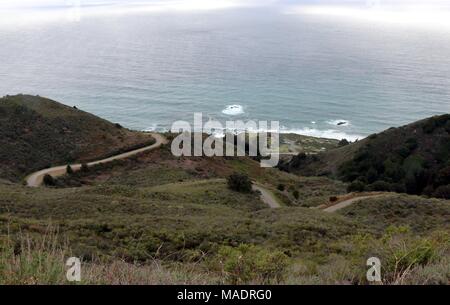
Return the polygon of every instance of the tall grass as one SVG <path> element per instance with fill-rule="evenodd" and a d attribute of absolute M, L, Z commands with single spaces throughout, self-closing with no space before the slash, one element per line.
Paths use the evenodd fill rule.
<path fill-rule="evenodd" d="M 350 250 L 355 255 L 353 258 L 339 254 L 331 255 L 328 261 L 321 264 L 308 260 L 287 261 L 287 257 L 283 253 L 249 245 L 242 245 L 238 247 L 222 247 L 217 256 L 193 262 L 176 263 L 154 258 L 145 264 L 129 263 L 117 258 L 104 259 L 96 258 L 92 261 L 81 263 L 81 283 L 67 282 L 65 261 L 72 255 L 67 243 L 62 243 L 57 231 L 49 226 L 44 233 L 38 236 L 33 236 L 24 234 L 0 236 L 0 285 L 82 284 L 147 285 L 163 284 L 170 285 L 181 284 L 276 284 L 370 284 L 365 279 L 366 266 L 362 262 L 376 248 L 375 254 L 382 260 L 383 284 L 450 284 L 450 263 L 448 257 L 448 235 L 439 233 L 428 238 L 420 238 L 397 230 L 389 232 L 377 240 L 370 238 L 361 244 L 354 243 Z"/>
<path fill-rule="evenodd" d="M 65 264 L 66 260 L 72 255 L 68 246 L 60 242 L 57 230 L 49 227 L 43 235 L 36 237 L 25 234 L 20 234 L 16 236 L 7 235 L 0 238 L 0 285 L 48 285 L 77 284 L 117 284 L 121 285 L 136 284 L 145 284 L 149 285 L 162 284 L 215 284 L 221 282 L 213 274 L 203 270 L 196 264 L 181 264 L 171 265 L 170 268 L 165 267 L 162 261 L 156 259 L 147 265 L 132 264 L 116 259 L 109 262 L 102 262 L 98 259 L 92 262 L 82 262 L 81 275 L 81 283 L 67 282 L 66 275 L 67 270 Z"/>
<path fill-rule="evenodd" d="M 9 235 L 0 239 L 0 284 L 7 285 L 19 285 L 23 284 L 27 285 L 42 284 L 61 284 L 65 282 L 65 274 L 64 259 L 68 254 L 67 248 L 59 246 L 57 231 L 49 228 L 45 234 L 37 238 L 32 238 L 28 235 L 21 235 L 18 239 L 14 239 Z"/>

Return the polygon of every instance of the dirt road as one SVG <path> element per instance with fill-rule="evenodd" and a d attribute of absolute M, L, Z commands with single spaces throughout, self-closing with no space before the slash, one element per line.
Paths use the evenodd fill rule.
<path fill-rule="evenodd" d="M 88 163 L 87 165 L 91 166 L 103 163 L 107 163 L 116 160 L 124 159 L 138 154 L 144 152 L 153 150 L 159 148 L 163 144 L 167 144 L 168 140 L 160 134 L 152 133 L 152 137 L 157 141 L 154 144 L 138 149 L 124 153 L 113 156 L 108 158 Z M 41 170 L 31 174 L 26 179 L 27 186 L 32 187 L 39 187 L 43 182 L 44 176 L 48 174 L 54 177 L 65 175 L 66 171 L 67 165 L 62 165 L 64 166 L 59 166 Z M 74 170 L 72 171 L 77 171 L 81 169 L 81 164 L 74 164 L 70 167 Z"/>
<path fill-rule="evenodd" d="M 255 184 L 253 184 L 252 187 L 254 191 L 259 191 L 261 194 L 261 200 L 265 203 L 271 208 L 278 208 L 282 207 L 280 205 L 274 196 L 270 191 L 263 187 L 259 185 Z"/>
<path fill-rule="evenodd" d="M 342 209 L 351 205 L 356 202 L 364 200 L 371 198 L 377 198 L 382 196 L 386 196 L 386 194 L 379 194 L 375 195 L 368 195 L 352 198 L 338 203 L 332 206 L 323 209 L 324 212 L 327 212 L 332 213 Z"/>

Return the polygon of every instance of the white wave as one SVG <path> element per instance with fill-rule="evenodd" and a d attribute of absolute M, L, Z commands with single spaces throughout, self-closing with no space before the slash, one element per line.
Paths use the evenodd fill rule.
<path fill-rule="evenodd" d="M 142 131 L 147 132 L 160 132 L 165 133 L 163 132 L 168 132 L 169 130 L 168 128 L 157 126 L 159 125 L 155 123 L 150 126 L 142 130 Z"/>
<path fill-rule="evenodd" d="M 143 131 L 147 132 L 151 132 L 155 131 L 158 125 L 156 124 L 152 124 L 151 126 L 144 129 Z"/>
<path fill-rule="evenodd" d="M 338 120 L 333 120 L 327 121 L 327 124 L 335 126 L 339 126 L 344 127 L 349 126 L 351 125 L 350 121 L 346 120 L 340 119 Z"/>
<path fill-rule="evenodd" d="M 223 108 L 222 113 L 228 115 L 239 115 L 244 113 L 244 111 L 243 106 L 239 105 L 229 105 L 224 109 Z"/>
<path fill-rule="evenodd" d="M 216 138 L 224 138 L 226 136 L 225 131 L 226 130 L 220 131 L 221 130 L 217 130 L 213 132 L 212 131 L 212 135 Z"/>
<path fill-rule="evenodd" d="M 337 130 L 332 129 L 324 130 L 320 130 L 306 127 L 301 129 L 291 129 L 283 127 L 278 131 L 281 134 L 289 134 L 289 133 L 302 135 L 320 138 L 334 139 L 339 140 L 346 139 L 350 141 L 362 140 L 366 136 L 354 134 L 348 134 L 344 132 Z M 259 133 L 267 132 L 268 133 L 273 132 L 277 132 L 276 130 L 272 130 L 268 129 L 264 130 L 262 129 L 232 130 L 222 129 L 224 130 L 215 130 L 211 133 L 214 137 L 219 138 L 223 138 L 227 133 L 236 135 L 245 132 L 252 134 Z"/>
<path fill-rule="evenodd" d="M 308 136 L 316 137 L 320 138 L 337 139 L 337 140 L 346 139 L 350 141 L 354 141 L 360 139 L 358 140 L 365 138 L 365 136 L 353 134 L 348 134 L 344 132 L 337 130 L 331 129 L 325 130 L 321 130 L 309 128 L 305 127 L 306 128 L 298 129 L 286 129 L 281 131 L 281 133 L 291 133 Z"/>

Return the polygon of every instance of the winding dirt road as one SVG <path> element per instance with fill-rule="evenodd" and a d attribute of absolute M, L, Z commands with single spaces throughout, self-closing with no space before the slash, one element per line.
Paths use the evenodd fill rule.
<path fill-rule="evenodd" d="M 107 163 L 116 160 L 124 159 L 138 154 L 144 152 L 153 150 L 158 148 L 162 145 L 168 143 L 168 141 L 165 137 L 160 134 L 155 133 L 151 133 L 151 135 L 156 141 L 154 144 L 138 149 L 124 153 L 100 160 L 91 162 L 86 164 L 89 166 L 97 165 L 103 163 Z M 34 173 L 26 177 L 27 186 L 32 187 L 38 187 L 42 185 L 43 181 L 45 175 L 50 175 L 53 177 L 58 177 L 66 174 L 67 165 L 62 165 L 64 166 L 59 166 L 41 170 Z M 77 171 L 81 169 L 81 164 L 74 164 L 70 167 L 74 170 L 72 171 Z"/>
<path fill-rule="evenodd" d="M 255 191 L 259 191 L 261 194 L 261 200 L 265 203 L 271 208 L 278 208 L 282 207 L 280 205 L 274 196 L 270 191 L 263 187 L 259 185 L 253 183 L 252 188 Z"/>
<path fill-rule="evenodd" d="M 332 206 L 326 208 L 321 211 L 332 213 L 342 209 L 351 205 L 356 202 L 365 200 L 371 198 L 376 198 L 384 196 L 387 196 L 387 194 L 379 194 L 375 195 L 368 195 L 352 198 L 338 203 Z"/>

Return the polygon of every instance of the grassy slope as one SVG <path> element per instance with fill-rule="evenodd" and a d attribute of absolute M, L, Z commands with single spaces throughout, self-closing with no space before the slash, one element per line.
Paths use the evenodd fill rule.
<path fill-rule="evenodd" d="M 228 282 L 215 263 L 216 258 L 222 246 L 236 247 L 242 244 L 251 244 L 273 251 L 280 250 L 289 257 L 289 263 L 285 271 L 288 283 L 325 283 L 350 280 L 355 276 L 362 276 L 365 270 L 364 261 L 369 251 L 375 251 L 360 241 L 381 238 L 390 225 L 405 225 L 411 227 L 415 238 L 427 238 L 435 231 L 449 231 L 448 216 L 450 212 L 449 201 L 401 195 L 381 199 L 374 199 L 349 207 L 337 214 L 330 214 L 302 207 L 286 207 L 274 210 L 265 207 L 256 194 L 241 194 L 229 191 L 221 179 L 203 180 L 171 183 L 157 186 L 133 186 L 100 184 L 66 189 L 30 189 L 17 185 L 1 185 L 0 212 L 1 232 L 3 236 L 8 232 L 15 239 L 19 232 L 30 234 L 31 238 L 40 238 L 46 231 L 49 225 L 58 228 L 60 243 L 69 243 L 72 254 L 87 259 L 100 258 L 99 262 L 88 268 L 107 270 L 105 264 L 120 265 L 118 272 L 133 272 L 128 278 L 128 283 L 142 279 L 142 273 L 148 274 L 155 283 L 161 283 L 153 277 L 162 277 L 161 273 L 153 274 L 158 270 L 170 273 L 181 266 L 188 283 L 195 283 L 201 273 L 209 278 L 205 279 L 207 283 Z M 141 268 L 116 261 L 121 258 L 130 263 L 139 262 L 146 266 Z M 174 276 L 165 278 L 162 283 L 178 282 Z M 438 252 L 436 264 L 446 256 Z M 155 263 L 164 265 L 168 268 L 153 268 Z M 441 278 L 443 271 L 439 269 L 434 273 Z M 335 264 L 345 269 L 341 275 Z M 107 281 L 98 277 L 93 282 Z M 445 247 L 446 241 L 436 244 Z M 117 280 L 113 276 L 109 281 Z"/>
<path fill-rule="evenodd" d="M 83 254 L 89 256 L 100 253 L 127 257 L 132 260 L 146 260 L 149 254 L 154 255 L 158 248 L 161 255 L 173 255 L 180 260 L 190 250 L 214 251 L 214 246 L 224 244 L 235 245 L 246 243 L 287 246 L 293 249 L 300 249 L 306 246 L 302 243 L 307 241 L 309 246 L 313 243 L 324 242 L 328 239 L 350 234 L 356 225 L 340 216 L 335 216 L 304 208 L 286 208 L 278 210 L 271 210 L 261 203 L 257 194 L 246 195 L 229 191 L 225 183 L 214 179 L 194 186 L 186 184 L 179 188 L 169 185 L 147 188 L 139 188 L 104 185 L 74 189 L 59 189 L 50 191 L 45 189 L 26 189 L 20 186 L 1 187 L 0 211 L 2 226 L 6 231 L 6 223 L 10 222 L 9 230 L 15 231 L 20 227 L 24 230 L 38 233 L 42 232 L 50 221 L 59 227 L 61 233 L 68 238 L 78 255 Z M 295 232 L 303 232 L 296 236 Z"/>
<path fill-rule="evenodd" d="M 382 231 L 393 224 L 400 226 L 408 226 L 416 233 L 420 234 L 435 229 L 450 230 L 450 210 L 449 201 L 434 199 L 428 199 L 417 196 L 411 196 L 403 194 L 393 194 L 386 198 L 373 198 L 364 200 L 364 202 L 357 203 L 341 210 L 338 213 L 354 220 L 361 224 L 365 224 Z"/>
<path fill-rule="evenodd" d="M 110 155 L 116 152 L 147 144 L 151 141 L 151 137 L 143 133 L 133 132 L 122 128 L 88 113 L 69 107 L 48 99 L 34 96 L 20 95 L 0 98 L 0 178 L 18 181 L 26 175 L 34 171 L 53 165 L 59 165 L 70 162 L 91 160 Z"/>
<path fill-rule="evenodd" d="M 170 152 L 168 145 L 158 150 L 145 153 L 132 158 L 93 168 L 87 173 L 80 173 L 60 180 L 61 185 L 76 185 L 81 187 L 69 188 L 46 188 L 30 189 L 19 185 L 0 182 L 0 283 L 28 283 L 64 283 L 63 257 L 75 255 L 87 259 L 85 282 L 90 283 L 280 283 L 364 283 L 366 269 L 365 260 L 370 256 L 379 256 L 385 263 L 386 282 L 393 282 L 404 274 L 391 268 L 399 262 L 390 262 L 389 258 L 406 252 L 409 259 L 420 262 L 405 279 L 414 283 L 432 282 L 437 283 L 448 282 L 448 240 L 436 233 L 440 231 L 448 232 L 449 201 L 420 198 L 404 195 L 368 200 L 366 205 L 354 205 L 333 215 L 306 207 L 327 202 L 329 196 L 344 193 L 346 185 L 323 177 L 302 177 L 272 169 L 261 169 L 259 163 L 247 158 L 174 158 Z M 256 193 L 242 194 L 229 191 L 223 179 L 235 171 L 245 173 L 271 190 L 283 201 L 285 207 L 273 210 L 266 207 Z M 29 235 L 26 239 L 38 240 L 46 236 L 49 226 L 58 228 L 58 236 L 54 238 L 57 245 L 68 244 L 70 248 L 55 252 L 56 247 L 37 251 L 17 251 L 22 234 Z M 389 225 L 408 225 L 413 233 L 392 234 Z M 45 255 L 47 266 L 34 263 L 41 255 Z M 257 250 L 245 252 L 241 244 L 254 246 Z M 295 190 L 301 195 L 297 201 L 293 196 Z M 283 183 L 285 191 L 276 190 Z M 7 274 L 17 274 L 17 278 Z"/>
<path fill-rule="evenodd" d="M 253 180 L 262 184 L 279 198 L 281 202 L 288 206 L 313 206 L 327 203 L 330 196 L 345 193 L 346 184 L 323 177 L 302 177 L 277 170 L 273 168 L 269 169 L 261 168 L 259 163 L 249 158 L 178 158 L 171 156 L 169 144 L 159 150 L 116 163 L 91 169 L 89 173 L 79 173 L 73 176 L 62 179 L 61 184 L 70 186 L 91 185 L 102 184 L 139 187 L 149 187 L 163 184 L 219 178 L 224 179 L 234 172 L 247 174 Z M 293 195 L 296 190 L 300 196 L 297 200 Z M 285 191 L 278 190 L 279 185 L 284 185 Z"/>
<path fill-rule="evenodd" d="M 85 282 L 94 283 L 209 283 L 230 283 L 230 279 L 217 264 L 217 257 L 223 246 L 237 247 L 241 244 L 251 244 L 271 252 L 279 250 L 289 257 L 283 281 L 287 283 L 330 283 L 359 282 L 366 271 L 364 261 L 369 252 L 374 250 L 360 241 L 381 238 L 390 225 L 409 225 L 413 231 L 415 238 L 424 238 L 436 231 L 448 231 L 449 202 L 404 195 L 368 200 L 367 204 L 351 206 L 337 214 L 330 214 L 302 207 L 288 206 L 275 210 L 267 208 L 259 199 L 258 194 L 238 194 L 227 189 L 223 177 L 234 171 L 243 172 L 262 182 L 279 196 L 285 195 L 275 190 L 278 183 L 283 182 L 290 188 L 303 186 L 301 201 L 321 201 L 335 191 L 342 192 L 342 188 L 326 178 L 306 178 L 272 170 L 261 169 L 258 163 L 247 158 L 231 159 L 188 158 L 177 159 L 171 156 L 167 147 L 128 160 L 95 169 L 76 179 L 84 182 L 83 186 L 76 188 L 50 188 L 30 189 L 16 185 L 0 185 L 0 219 L 3 235 L 8 230 L 14 237 L 20 230 L 37 239 L 44 234 L 49 224 L 59 229 L 60 239 L 69 243 L 73 255 L 82 256 L 86 259 L 101 258 L 88 265 L 89 275 Z M 437 254 L 437 260 L 427 268 L 434 268 L 432 275 L 420 275 L 410 280 L 416 283 L 430 277 L 435 281 L 441 281 L 447 265 L 440 260 L 446 255 Z M 107 268 L 110 263 L 119 275 L 118 279 L 110 275 Z M 142 267 L 116 260 L 123 259 L 129 263 L 140 262 Z M 253 279 L 249 282 L 266 283 L 260 279 Z M 408 240 L 407 245 L 417 242 Z M 438 242 L 439 248 L 446 243 Z"/>
<path fill-rule="evenodd" d="M 317 153 L 337 147 L 339 142 L 340 141 L 332 139 L 318 138 L 295 134 L 280 134 L 280 152 L 283 153 L 289 153 L 289 154 L 305 152 L 308 153 Z"/>

